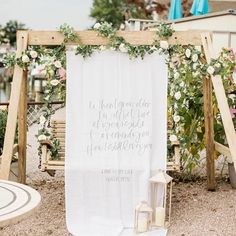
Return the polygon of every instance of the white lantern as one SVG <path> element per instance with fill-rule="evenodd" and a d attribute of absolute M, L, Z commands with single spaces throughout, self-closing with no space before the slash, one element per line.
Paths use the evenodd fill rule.
<path fill-rule="evenodd" d="M 151 178 L 149 179 L 151 186 L 151 206 L 154 210 L 153 215 L 153 226 L 160 227 L 165 227 L 169 226 L 170 222 L 171 212 L 171 207 L 172 187 L 172 179 L 174 179 L 164 172 L 166 171 L 159 170 L 157 174 Z"/>
<path fill-rule="evenodd" d="M 134 228 L 136 233 L 143 233 L 149 231 L 151 227 L 152 221 L 152 215 L 153 211 L 150 207 L 146 201 L 142 201 L 139 205 L 136 206 L 135 211 L 135 223 Z"/>

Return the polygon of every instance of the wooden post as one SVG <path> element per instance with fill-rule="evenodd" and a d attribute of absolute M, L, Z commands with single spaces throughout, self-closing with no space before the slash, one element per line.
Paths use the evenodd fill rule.
<path fill-rule="evenodd" d="M 18 146 L 19 144 L 18 153 L 18 182 L 25 184 L 26 182 L 26 155 L 27 135 L 27 71 L 24 71 L 23 76 L 21 88 L 20 99 L 19 107 L 18 120 Z"/>
<path fill-rule="evenodd" d="M 204 78 L 203 85 L 204 105 L 204 109 L 205 129 L 205 136 L 206 148 L 207 168 L 207 189 L 211 191 L 215 191 L 216 187 L 215 174 L 215 168 L 214 143 L 214 139 L 213 112 L 212 91 L 212 84 L 211 79 L 208 78 Z"/>
<path fill-rule="evenodd" d="M 17 121 L 17 116 L 20 98 L 23 76 L 23 69 L 16 65 L 14 71 L 13 80 L 12 84 L 10 100 L 8 110 L 8 114 L 6 131 L 5 135 L 3 152 L 2 157 L 0 169 L 0 179 L 4 179 L 6 180 L 9 178 L 10 168 L 12 158 L 13 154 L 13 147 L 15 138 L 15 134 Z M 17 33 L 17 56 L 20 57 L 23 51 L 27 49 L 28 36 L 28 32 L 26 31 L 20 31 L 18 32 Z"/>

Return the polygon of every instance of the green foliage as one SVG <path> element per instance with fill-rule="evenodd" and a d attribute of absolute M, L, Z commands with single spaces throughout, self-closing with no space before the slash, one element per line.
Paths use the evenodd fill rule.
<path fill-rule="evenodd" d="M 2 150 L 4 143 L 4 139 L 6 127 L 7 119 L 7 111 L 1 110 L 0 111 L 0 155 L 2 154 Z"/>
<path fill-rule="evenodd" d="M 0 42 L 4 43 L 8 43 L 9 42 L 11 46 L 15 46 L 16 42 L 16 34 L 17 30 L 21 30 L 25 29 L 25 24 L 19 22 L 15 20 L 9 20 L 11 21 L 7 22 L 5 26 L 1 28 L 0 26 Z"/>
<path fill-rule="evenodd" d="M 236 109 L 236 95 L 234 91 L 236 90 L 236 81 L 233 80 L 232 73 L 236 65 L 234 56 L 232 51 L 227 49 L 223 49 L 219 57 L 213 60 L 208 64 L 200 48 L 190 45 L 169 45 L 167 40 L 173 33 L 171 26 L 161 23 L 156 30 L 157 35 L 152 45 L 132 45 L 126 41 L 123 37 L 117 36 L 117 31 L 112 27 L 110 23 L 95 23 L 94 28 L 98 35 L 107 38 L 108 44 L 100 46 L 83 45 L 80 43 L 76 48 L 76 54 L 79 54 L 85 58 L 91 56 L 93 52 L 107 50 L 118 51 L 122 53 L 127 53 L 131 59 L 144 56 L 156 52 L 160 54 L 166 54 L 167 63 L 169 68 L 168 101 L 168 152 L 173 153 L 170 142 L 180 140 L 182 163 L 184 168 L 189 174 L 195 166 L 199 164 L 200 153 L 205 147 L 204 129 L 203 98 L 203 79 L 212 75 L 221 75 L 228 97 L 230 107 Z M 52 151 L 52 158 L 58 158 L 57 154 L 60 147 L 58 142 L 50 134 L 49 129 L 52 112 L 50 104 L 59 93 L 63 98 L 65 95 L 65 84 L 62 78 L 57 74 L 61 70 L 65 70 L 65 42 L 78 40 L 73 29 L 69 25 L 65 25 L 59 28 L 61 32 L 65 37 L 65 41 L 59 47 L 49 48 L 34 47 L 27 50 L 18 58 L 10 55 L 5 63 L 11 65 L 16 63 L 20 66 L 24 68 L 31 66 L 35 62 L 40 65 L 43 65 L 48 81 L 44 93 L 45 106 L 40 120 L 41 128 L 38 132 L 38 140 L 50 140 L 53 144 Z M 214 112 L 215 120 L 214 124 L 215 130 L 215 140 L 227 144 L 220 114 L 218 109 L 216 100 L 214 100 Z M 236 125 L 236 116 L 233 120 Z M 39 155 L 41 150 L 39 147 Z"/>
<path fill-rule="evenodd" d="M 65 23 L 66 24 L 64 24 L 59 27 L 59 31 L 65 36 L 64 43 L 68 43 L 66 42 L 71 41 L 79 43 L 80 41 L 79 36 L 75 33 L 74 28 Z"/>
<path fill-rule="evenodd" d="M 106 22 L 111 23 L 114 28 L 119 28 L 122 22 L 123 24 L 124 20 L 124 14 L 128 12 L 130 16 L 130 17 L 137 18 L 147 18 L 147 17 L 144 10 L 133 3 L 129 3 L 125 0 L 94 0 L 90 15 L 93 18 L 98 22 Z"/>
<path fill-rule="evenodd" d="M 172 25 L 163 23 L 164 22 L 161 22 L 156 32 L 159 37 L 159 39 L 163 40 L 167 40 L 169 38 L 173 35 L 174 31 L 172 27 Z"/>

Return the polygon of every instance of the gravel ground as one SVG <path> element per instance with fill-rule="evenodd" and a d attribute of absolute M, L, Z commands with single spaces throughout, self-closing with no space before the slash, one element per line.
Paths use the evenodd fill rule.
<path fill-rule="evenodd" d="M 232 190 L 229 184 L 222 181 L 218 183 L 218 188 L 216 192 L 208 192 L 205 188 L 205 181 L 199 181 L 201 182 L 189 183 L 179 183 L 174 185 L 173 194 L 173 201 L 172 220 L 171 225 L 168 231 L 168 236 L 183 236 L 187 235 L 196 236 L 231 236 L 236 235 L 236 208 L 235 204 L 236 200 L 236 195 L 235 190 Z M 28 179 L 29 185 L 38 190 L 42 197 L 42 203 L 38 211 L 31 217 L 17 224 L 0 229 L 0 236 L 41 236 L 45 235 L 60 236 L 70 236 L 66 229 L 65 216 L 64 193 L 64 178 L 61 174 L 53 178 L 49 177 L 45 174 L 40 174 L 36 173 L 36 178 Z M 41 175 L 41 180 L 38 180 L 39 175 Z"/>
<path fill-rule="evenodd" d="M 198 182 L 188 183 L 175 183 L 173 190 L 172 219 L 170 228 L 168 230 L 168 236 L 184 236 L 188 235 L 195 236 L 236 236 L 236 190 L 232 190 L 230 184 L 222 181 L 218 181 L 218 188 L 216 192 L 208 192 L 206 189 L 206 182 L 202 180 Z M 37 167 L 38 166 L 37 149 L 37 143 L 35 136 L 38 128 L 36 124 L 30 127 L 28 134 L 28 140 L 29 144 L 27 150 L 28 155 L 27 166 L 27 183 L 34 188 L 39 191 L 42 197 L 42 204 L 35 214 L 17 224 L 0 229 L 0 236 L 43 236 L 47 235 L 58 236 L 69 236 L 66 226 L 65 219 L 65 208 L 64 177 L 64 173 L 59 171 L 57 172 L 56 176 L 52 178 L 48 174 L 40 172 Z M 55 114 L 57 119 L 63 118 L 64 114 L 64 108 Z"/>

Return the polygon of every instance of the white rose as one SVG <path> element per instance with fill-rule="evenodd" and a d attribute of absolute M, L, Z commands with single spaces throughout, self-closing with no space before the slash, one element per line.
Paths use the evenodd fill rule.
<path fill-rule="evenodd" d="M 207 68 L 207 72 L 212 75 L 214 74 L 215 70 L 213 66 L 210 66 Z"/>
<path fill-rule="evenodd" d="M 56 68 L 61 68 L 62 66 L 60 61 L 55 61 L 54 64 Z"/>
<path fill-rule="evenodd" d="M 125 45 L 126 44 L 121 43 L 123 44 L 120 44 L 119 49 L 121 52 L 126 53 L 128 52 L 128 50 Z"/>
<path fill-rule="evenodd" d="M 102 45 L 100 47 L 100 51 L 102 51 L 106 50 L 106 46 Z"/>
<path fill-rule="evenodd" d="M 172 68 L 172 70 L 175 66 L 171 61 L 169 64 L 170 68 Z"/>
<path fill-rule="evenodd" d="M 167 50 L 169 46 L 168 42 L 166 41 L 162 41 L 164 40 L 160 41 L 160 47 L 163 49 Z"/>
<path fill-rule="evenodd" d="M 198 55 L 197 54 L 193 54 L 192 59 L 193 62 L 197 62 L 198 60 Z"/>
<path fill-rule="evenodd" d="M 191 54 L 191 50 L 190 49 L 186 49 L 185 54 L 187 58 L 190 58 Z"/>
<path fill-rule="evenodd" d="M 100 23 L 96 23 L 93 27 L 95 29 L 99 29 L 101 25 Z"/>
<path fill-rule="evenodd" d="M 57 86 L 60 82 L 56 79 L 52 80 L 51 79 L 50 84 L 53 86 Z"/>
<path fill-rule="evenodd" d="M 177 141 L 177 136 L 175 135 L 170 135 L 169 139 L 172 143 L 173 142 Z"/>
<path fill-rule="evenodd" d="M 46 122 L 46 118 L 42 115 L 40 117 L 40 124 L 44 124 Z"/>
<path fill-rule="evenodd" d="M 112 51 L 116 51 L 116 49 L 117 48 L 113 47 L 108 48 Z"/>
<path fill-rule="evenodd" d="M 22 62 L 24 63 L 28 63 L 30 60 L 28 56 L 27 55 L 23 55 L 22 58 Z"/>
<path fill-rule="evenodd" d="M 38 136 L 38 141 L 43 141 L 47 139 L 47 137 L 43 134 Z"/>
<path fill-rule="evenodd" d="M 180 76 L 181 75 L 177 72 L 175 73 L 174 74 L 174 79 L 178 79 Z"/>
<path fill-rule="evenodd" d="M 176 117 L 175 115 L 173 119 L 174 121 L 176 123 L 180 121 L 180 116 L 176 115 Z"/>
<path fill-rule="evenodd" d="M 33 59 L 37 58 L 38 54 L 37 52 L 33 50 L 34 51 L 30 51 L 30 55 Z"/>
<path fill-rule="evenodd" d="M 196 70 L 198 66 L 198 63 L 193 63 L 193 69 Z"/>
<path fill-rule="evenodd" d="M 43 99 L 47 101 L 50 99 L 50 95 L 48 95 Z"/>
<path fill-rule="evenodd" d="M 198 71 L 194 72 L 192 74 L 194 78 L 199 76 L 200 74 L 200 72 Z"/>
<path fill-rule="evenodd" d="M 174 96 L 176 100 L 179 100 L 181 97 L 181 92 L 177 91 L 179 92 L 176 92 Z"/>

